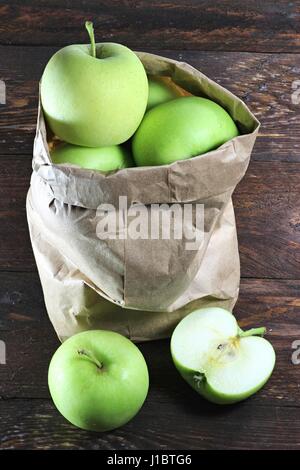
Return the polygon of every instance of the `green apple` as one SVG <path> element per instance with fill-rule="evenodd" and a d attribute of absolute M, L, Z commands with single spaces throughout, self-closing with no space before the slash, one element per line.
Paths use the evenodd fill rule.
<path fill-rule="evenodd" d="M 172 100 L 181 96 L 182 96 L 179 88 L 171 81 L 167 81 L 165 77 L 148 76 L 149 92 L 147 107 L 147 111 L 158 105 Z"/>
<path fill-rule="evenodd" d="M 50 363 L 48 377 L 49 389 L 55 405 L 62 415 L 74 425 L 85 430 L 98 431 L 108 431 L 123 425 L 135 416 L 143 404 L 147 395 L 149 382 L 147 366 L 142 353 L 130 340 L 115 332 L 99 330 L 95 331 L 91 330 L 74 335 L 63 343 L 54 354 Z"/>
<path fill-rule="evenodd" d="M 41 81 L 41 100 L 46 119 L 53 133 L 66 142 L 82 146 L 95 147 L 116 145 L 125 141 L 131 137 L 141 122 L 146 108 L 148 96 L 148 82 L 146 73 L 141 62 L 135 53 L 123 45 L 112 43 L 103 43 L 95 44 L 92 24 L 88 21 L 86 25 L 91 39 L 91 45 L 72 45 L 65 47 L 54 54 L 46 66 Z"/>
<path fill-rule="evenodd" d="M 231 116 L 218 104 L 206 98 L 189 96 L 175 99 L 160 105 L 147 112 L 141 124 L 133 138 L 132 150 L 135 161 L 138 166 L 159 165 L 167 164 L 199 155 L 216 148 L 238 135 L 238 130 Z"/>
<path fill-rule="evenodd" d="M 65 164 L 67 163 L 76 165 L 87 169 L 98 170 L 103 172 L 107 172 L 129 167 L 134 166 L 134 164 L 127 149 L 121 146 L 101 147 L 96 148 L 86 147 L 82 147 L 64 143 L 57 146 L 51 152 L 51 158 L 53 163 L 58 164 Z"/>
<path fill-rule="evenodd" d="M 183 319 L 174 330 L 171 341 L 171 352 L 175 366 L 183 377 L 197 392 L 210 401 L 219 404 L 231 404 L 245 399 L 256 392 L 266 383 L 272 372 L 275 364 L 275 353 L 271 344 L 263 338 L 253 335 L 261 335 L 265 333 L 265 328 L 259 328 L 243 331 L 239 328 L 235 318 L 230 312 L 220 308 L 203 308 L 193 312 Z"/>

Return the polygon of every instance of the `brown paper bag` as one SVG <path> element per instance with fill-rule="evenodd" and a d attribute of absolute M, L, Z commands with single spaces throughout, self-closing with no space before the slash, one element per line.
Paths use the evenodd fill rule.
<path fill-rule="evenodd" d="M 242 134 L 207 154 L 159 167 L 128 168 L 107 174 L 67 165 L 52 165 L 47 139 L 47 134 L 41 107 L 39 111 L 33 158 L 33 173 L 27 199 L 27 213 L 32 245 L 43 289 L 48 314 L 60 339 L 65 339 L 77 332 L 88 329 L 111 329 L 127 336 L 136 342 L 168 337 L 180 319 L 194 309 L 205 306 L 220 306 L 232 310 L 238 296 L 240 272 L 235 220 L 231 197 L 234 189 L 246 171 L 259 126 L 258 122 L 241 100 L 187 64 L 146 53 L 138 53 L 148 74 L 168 76 L 178 85 L 195 95 L 208 97 L 222 105 L 231 114 Z M 187 238 L 178 239 L 174 236 L 168 239 L 136 239 L 128 238 L 100 239 L 97 233 L 99 205 L 108 204 L 118 208 L 120 195 L 127 198 L 128 209 L 118 209 L 118 217 L 130 215 L 129 208 L 144 206 L 148 215 L 152 204 L 165 204 L 172 217 L 172 203 L 182 207 L 186 204 L 204 205 L 204 223 L 197 249 L 186 250 Z M 196 228 L 195 214 L 193 210 L 193 223 Z M 129 228 L 127 219 L 125 231 Z M 177 224 L 175 216 L 172 221 Z"/>

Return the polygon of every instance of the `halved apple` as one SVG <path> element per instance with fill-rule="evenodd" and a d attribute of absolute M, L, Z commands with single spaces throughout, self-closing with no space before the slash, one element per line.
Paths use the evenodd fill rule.
<path fill-rule="evenodd" d="M 244 400 L 259 390 L 268 380 L 273 370 L 275 363 L 275 353 L 271 344 L 265 339 L 259 336 L 265 334 L 265 328 L 254 328 L 243 332 L 239 327 L 235 318 L 232 313 L 221 308 L 203 308 L 193 312 L 183 319 L 174 330 L 171 341 L 171 354 L 176 367 L 184 379 L 199 393 L 209 401 L 220 404 L 229 404 Z"/>

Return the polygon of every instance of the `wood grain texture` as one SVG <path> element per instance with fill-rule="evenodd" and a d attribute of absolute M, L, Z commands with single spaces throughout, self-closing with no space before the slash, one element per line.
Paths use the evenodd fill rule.
<path fill-rule="evenodd" d="M 150 2 L 145 0 L 105 0 L 100 2 L 96 0 L 66 0 L 62 3 L 58 0 L 12 0 L 0 2 L 0 44 L 65 45 L 71 43 L 86 42 L 87 36 L 83 26 L 86 19 L 94 21 L 98 41 L 122 42 L 133 48 L 142 48 L 150 44 L 154 48 L 185 49 L 270 52 L 290 51 L 295 52 L 300 51 L 300 36 L 299 27 L 300 5 L 299 1 L 280 0 L 275 2 L 271 0 L 260 1 L 248 0 L 247 5 L 241 4 L 239 0 L 209 2 L 204 0 L 154 0 Z"/>
<path fill-rule="evenodd" d="M 233 198 L 235 210 L 242 270 L 242 277 L 249 277 L 280 278 L 284 279 L 293 278 L 299 279 L 300 271 L 300 246 L 299 177 L 299 163 L 261 162 L 252 161 L 244 178 L 237 188 Z"/>
<path fill-rule="evenodd" d="M 119 430 L 101 435 L 76 430 L 61 417 L 52 404 L 47 387 L 47 372 L 49 360 L 59 344 L 43 306 L 38 276 L 33 273 L 1 273 L 0 278 L 0 305 L 1 311 L 0 340 L 5 341 L 7 350 L 7 365 L 0 365 L 0 448 L 68 448 L 119 449 L 166 448 L 170 449 L 235 448 L 300 448 L 300 398 L 298 392 L 300 376 L 300 365 L 292 365 L 291 358 L 293 341 L 300 338 L 300 326 L 297 320 L 300 313 L 300 303 L 298 297 L 300 281 L 242 280 L 240 300 L 234 310 L 243 328 L 265 324 L 268 329 L 267 337 L 276 348 L 277 364 L 272 378 L 260 392 L 245 402 L 235 406 L 218 407 L 203 400 L 183 382 L 173 365 L 170 356 L 168 340 L 139 344 L 149 366 L 151 385 L 148 398 L 142 410 L 134 420 Z M 293 420 L 293 433 L 288 427 Z"/>
<path fill-rule="evenodd" d="M 293 82 L 298 79 L 300 68 L 300 56 L 296 54 L 256 54 L 242 53 L 182 52 L 155 50 L 156 53 L 189 63 L 243 99 L 261 121 L 262 127 L 253 154 L 253 159 L 264 161 L 300 161 L 300 148 L 298 138 L 300 131 L 300 104 L 293 104 L 291 99 Z M 48 47 L 0 47 L 0 79 L 5 80 L 7 89 L 7 106 L 0 106 L 0 154 L 31 154 L 36 123 L 38 92 L 38 83 L 45 65 L 56 49 Z"/>
<path fill-rule="evenodd" d="M 0 402 L 0 449 L 48 449 L 137 450 L 143 449 L 168 450 L 184 450 L 203 449 L 207 450 L 224 449 L 267 449 L 299 450 L 300 418 L 300 409 L 296 407 L 285 408 L 279 407 L 268 407 L 243 403 L 234 407 L 218 408 L 203 401 L 194 394 L 192 390 L 187 389 L 184 402 L 169 394 L 156 401 L 151 395 L 141 411 L 131 422 L 118 430 L 103 434 L 90 433 L 76 429 L 65 421 L 63 417 L 58 415 L 52 404 L 46 400 L 13 400 Z"/>

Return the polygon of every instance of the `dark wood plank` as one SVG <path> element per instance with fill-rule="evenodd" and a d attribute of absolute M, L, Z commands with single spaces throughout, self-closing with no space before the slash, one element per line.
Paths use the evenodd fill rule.
<path fill-rule="evenodd" d="M 159 400 L 154 400 L 151 395 L 141 411 L 133 420 L 122 428 L 108 433 L 101 434 L 82 431 L 67 423 L 57 412 L 52 404 L 46 400 L 12 400 L 0 402 L 0 449 L 51 449 L 134 450 L 148 449 L 153 450 L 185 450 L 202 449 L 206 450 L 225 449 L 242 449 L 246 450 L 265 449 L 299 450 L 300 416 L 300 409 L 295 407 L 285 408 L 277 407 L 251 406 L 250 402 L 241 404 L 234 407 L 218 408 L 202 401 L 187 389 L 184 402 L 167 393 Z"/>
<path fill-rule="evenodd" d="M 9 155 L 8 156 L 2 155 L 0 159 L 0 212 L 4 211 L 6 212 L 19 210 L 23 211 L 25 206 L 27 191 L 29 187 L 32 168 L 32 160 L 31 155 L 19 155 L 15 156 Z"/>
<path fill-rule="evenodd" d="M 7 365 L 0 365 L 0 448 L 68 448 L 119 449 L 166 448 L 170 449 L 251 448 L 300 448 L 300 402 L 299 393 L 300 367 L 291 363 L 291 344 L 296 339 L 300 339 L 300 305 L 298 297 L 300 281 L 282 281 L 254 279 L 242 280 L 240 299 L 234 312 L 244 328 L 264 324 L 268 329 L 268 337 L 276 349 L 277 363 L 272 377 L 266 386 L 257 394 L 243 403 L 228 407 L 217 407 L 203 400 L 183 382 L 174 367 L 170 357 L 168 340 L 139 344 L 149 366 L 151 385 L 148 398 L 142 410 L 134 420 L 119 430 L 101 435 L 76 430 L 61 417 L 52 404 L 47 387 L 47 372 L 49 360 L 59 344 L 44 308 L 37 274 L 1 273 L 0 278 L 0 307 L 1 311 L 0 340 L 5 341 L 7 350 Z M 293 433 L 289 427 L 293 421 Z"/>
<path fill-rule="evenodd" d="M 300 225 L 299 208 L 299 189 L 298 181 L 299 163 L 252 162 L 243 180 L 238 186 L 233 198 L 235 209 L 241 261 L 242 277 L 293 278 L 299 278 Z"/>
<path fill-rule="evenodd" d="M 35 326 L 38 328 L 41 322 L 46 322 L 48 327 L 50 327 L 46 313 L 43 299 L 43 295 L 39 279 L 37 272 L 28 273 L 12 272 L 0 272 L 0 306 L 1 310 L 0 325 L 0 333 L 21 330 L 27 327 Z"/>
<path fill-rule="evenodd" d="M 70 43 L 86 42 L 87 36 L 83 26 L 86 19 L 94 20 L 98 41 L 120 42 L 136 48 L 151 47 L 155 48 L 212 50 L 274 52 L 291 52 L 300 51 L 300 37 L 298 25 L 299 17 L 299 1 L 280 0 L 275 2 L 268 0 L 261 2 L 249 0 L 246 6 L 241 4 L 238 0 L 208 2 L 204 0 L 187 0 L 183 2 L 179 0 L 153 0 L 149 2 L 145 0 L 129 1 L 104 0 L 100 3 L 96 0 L 66 0 L 62 3 L 57 0 L 42 0 L 38 1 L 15 0 L 11 1 L 1 1 L 1 11 L 0 37 L 2 44 L 64 45 Z"/>
<path fill-rule="evenodd" d="M 158 51 L 154 52 L 187 62 L 199 69 L 243 99 L 262 122 L 262 128 L 253 153 L 253 159 L 264 161 L 272 160 L 293 161 L 300 161 L 300 155 L 298 137 L 300 130 L 300 104 L 291 104 L 292 83 L 298 79 L 300 67 L 300 55 L 294 54 L 267 54 L 194 52 Z M 5 80 L 7 89 L 7 104 L 0 107 L 0 154 L 31 154 L 35 130 L 37 107 L 38 83 L 45 65 L 56 49 L 48 47 L 0 47 L 0 60 L 1 66 L 0 79 Z"/>
<path fill-rule="evenodd" d="M 238 186 L 234 195 L 234 201 L 240 247 L 242 276 L 257 278 L 299 279 L 300 225 L 300 167 L 298 163 L 276 162 L 264 162 L 252 160 L 243 180 Z M 0 156 L 0 270 L 11 270 L 30 271 L 35 270 L 35 264 L 32 253 L 28 232 L 25 209 L 25 200 L 30 181 L 31 167 L 31 159 L 29 155 L 20 155 L 16 157 L 8 156 Z"/>
<path fill-rule="evenodd" d="M 23 211 L 16 211 L 12 210 L 6 211 L 0 211 L 0 270 L 25 271 L 31 271 L 36 269 L 31 246 L 26 216 L 25 207 Z"/>

